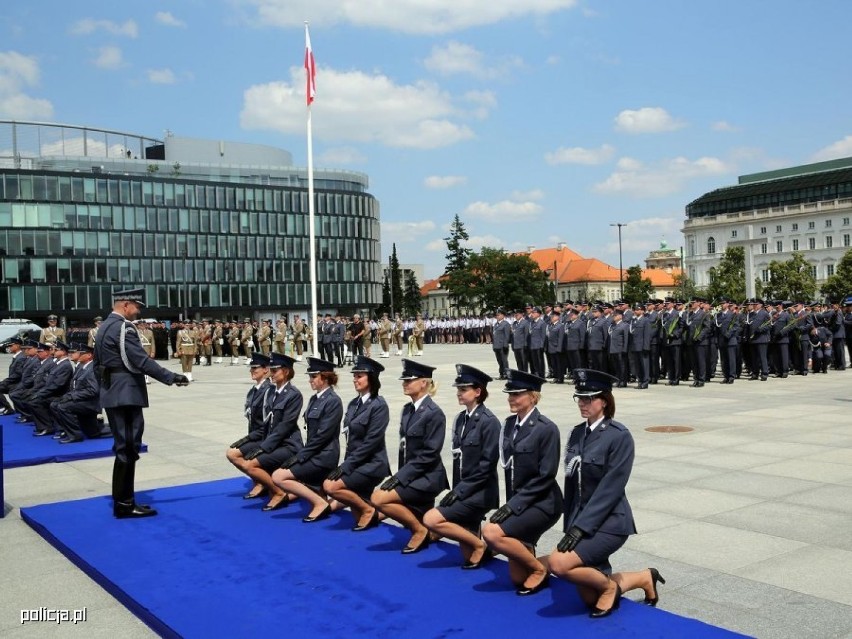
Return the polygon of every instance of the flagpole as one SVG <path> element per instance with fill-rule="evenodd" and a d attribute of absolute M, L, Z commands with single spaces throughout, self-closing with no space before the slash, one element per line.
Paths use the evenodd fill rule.
<path fill-rule="evenodd" d="M 310 254 L 310 272 L 312 323 L 313 327 L 312 334 L 312 352 L 315 357 L 319 357 L 318 342 L 319 323 L 318 319 L 316 260 L 315 215 L 312 136 L 312 113 L 311 104 L 313 100 L 312 89 L 313 58 L 307 21 L 305 21 L 306 49 L 307 96 L 307 151 L 309 230 Z"/>

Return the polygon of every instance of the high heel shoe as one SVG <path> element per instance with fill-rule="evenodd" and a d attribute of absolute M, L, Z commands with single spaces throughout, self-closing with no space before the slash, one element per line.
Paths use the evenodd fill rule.
<path fill-rule="evenodd" d="M 418 545 L 414 547 L 407 545 L 402 549 L 401 554 L 412 554 L 417 553 L 426 548 L 430 545 L 430 539 L 428 533 Z"/>
<path fill-rule="evenodd" d="M 267 494 L 266 488 L 262 488 L 260 491 L 255 493 L 250 491 L 243 496 L 243 499 L 247 500 L 251 499 L 260 498 Z"/>
<path fill-rule="evenodd" d="M 351 530 L 355 532 L 360 532 L 379 526 L 379 511 L 376 509 L 368 523 L 363 525 L 358 525 L 354 526 Z"/>
<path fill-rule="evenodd" d="M 482 556 L 478 562 L 467 561 L 460 567 L 464 570 L 472 570 L 481 568 L 482 566 L 493 558 L 493 552 L 490 548 L 486 548 Z"/>
<path fill-rule="evenodd" d="M 540 583 L 533 587 L 527 587 L 522 585 L 516 589 L 516 594 L 519 596 L 527 596 L 535 594 L 548 587 L 549 583 L 549 576 L 545 574 L 545 576 Z"/>
<path fill-rule="evenodd" d="M 665 584 L 666 580 L 662 577 L 656 568 L 648 568 L 651 575 L 652 583 L 653 597 L 646 597 L 642 603 L 655 607 L 659 600 L 657 589 L 657 583 Z"/>
<path fill-rule="evenodd" d="M 309 516 L 304 517 L 302 520 L 305 523 L 311 523 L 324 520 L 328 518 L 332 511 L 330 503 L 317 515 L 313 517 Z"/>
<path fill-rule="evenodd" d="M 617 584 L 613 603 L 609 609 L 600 609 L 596 607 L 591 611 L 589 616 L 592 618 L 602 618 L 608 616 L 620 607 L 620 602 L 622 595 L 621 587 Z"/>
<path fill-rule="evenodd" d="M 273 504 L 270 502 L 263 506 L 262 511 L 266 512 L 278 510 L 287 507 L 289 504 L 289 498 L 284 495 L 277 503 Z"/>

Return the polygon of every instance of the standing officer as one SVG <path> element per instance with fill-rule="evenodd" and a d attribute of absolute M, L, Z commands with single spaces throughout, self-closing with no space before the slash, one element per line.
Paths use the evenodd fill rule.
<path fill-rule="evenodd" d="M 738 325 L 739 317 L 730 308 L 731 300 L 724 298 L 720 301 L 721 309 L 714 318 L 718 336 L 718 346 L 722 369 L 723 384 L 733 384 L 736 377 L 736 360 Z"/>
<path fill-rule="evenodd" d="M 193 381 L 192 374 L 192 369 L 197 351 L 197 346 L 194 332 L 191 327 L 191 322 L 181 328 L 177 333 L 176 344 L 180 358 L 182 367 L 182 371 L 189 381 Z"/>
<path fill-rule="evenodd" d="M 382 352 L 380 358 L 390 358 L 390 348 L 391 336 L 393 329 L 392 323 L 389 321 L 388 313 L 384 313 L 378 325 L 378 336 Z"/>
<path fill-rule="evenodd" d="M 628 352 L 631 368 L 637 380 L 637 389 L 647 389 L 649 382 L 649 360 L 651 335 L 653 328 L 645 314 L 645 307 L 641 304 L 634 304 L 633 315 L 628 323 L 629 329 Z"/>
<path fill-rule="evenodd" d="M 608 329 L 608 342 L 609 368 L 618 379 L 617 387 L 622 388 L 627 388 L 628 370 L 627 366 L 629 347 L 629 329 L 628 325 L 623 318 L 623 313 L 619 308 L 613 310 L 612 317 L 613 320 Z"/>
<path fill-rule="evenodd" d="M 679 311 L 675 306 L 678 302 L 671 298 L 666 298 L 667 310 L 663 318 L 661 326 L 667 361 L 668 385 L 673 386 L 679 385 L 681 374 L 681 348 L 683 340 L 684 321 Z"/>
<path fill-rule="evenodd" d="M 272 345 L 272 337 L 271 320 L 263 320 L 258 331 L 257 337 L 261 353 L 266 357 L 268 357 L 271 351 Z"/>
<path fill-rule="evenodd" d="M 279 354 L 286 354 L 286 344 L 288 328 L 286 322 L 282 316 L 276 323 L 276 327 L 273 340 L 273 351 Z"/>
<path fill-rule="evenodd" d="M 241 329 L 238 322 L 232 322 L 228 336 L 228 340 L 230 348 L 231 360 L 230 365 L 239 364 L 241 337 Z"/>
<path fill-rule="evenodd" d="M 529 348 L 529 363 L 530 373 L 544 379 L 546 374 L 544 359 L 544 350 L 546 342 L 546 333 L 547 329 L 540 307 L 534 307 L 531 312 L 531 316 L 528 342 Z"/>
<path fill-rule="evenodd" d="M 564 383 L 565 369 L 565 356 L 564 352 L 565 330 L 564 325 L 561 321 L 561 314 L 559 310 L 555 309 L 551 311 L 548 325 L 546 327 L 546 350 L 554 383 L 560 384 Z"/>
<path fill-rule="evenodd" d="M 574 370 L 582 367 L 581 353 L 584 347 L 586 339 L 586 321 L 580 317 L 577 308 L 572 308 L 567 311 L 568 319 L 565 325 L 565 346 L 567 361 L 567 371 L 572 375 Z"/>
<path fill-rule="evenodd" d="M 293 331 L 293 338 L 295 353 L 295 357 L 296 361 L 303 361 L 304 342 L 306 337 L 306 327 L 299 315 L 294 316 Z"/>
<path fill-rule="evenodd" d="M 148 406 L 148 398 L 144 378 L 146 374 L 168 385 L 186 386 L 190 383 L 186 376 L 168 371 L 146 355 L 140 344 L 138 333 L 132 322 L 145 307 L 144 290 L 140 288 L 113 293 L 113 311 L 100 327 L 95 346 L 95 363 L 101 379 L 100 402 L 106 412 L 115 441 L 114 448 L 116 456 L 113 472 L 112 493 L 114 504 L 114 516 L 118 518 L 136 518 L 156 515 L 157 511 L 148 506 L 136 504 L 134 491 L 135 465 L 138 459 L 144 428 L 143 408 Z"/>
<path fill-rule="evenodd" d="M 499 379 L 505 379 L 508 368 L 508 353 L 510 344 L 512 341 L 512 328 L 505 317 L 505 312 L 502 307 L 496 310 L 496 321 L 492 329 L 492 339 L 491 343 L 498 365 Z"/>
<path fill-rule="evenodd" d="M 58 319 L 56 315 L 52 314 L 47 317 L 48 326 L 41 331 L 39 342 L 42 343 L 52 345 L 57 340 L 66 341 L 66 335 L 65 330 L 57 325 Z"/>
<path fill-rule="evenodd" d="M 707 368 L 708 360 L 708 345 L 712 330 L 712 317 L 700 306 L 706 301 L 702 298 L 694 298 L 695 308 L 692 314 L 690 328 L 693 356 L 693 367 L 694 379 L 692 387 L 703 387 L 705 382 L 710 378 Z"/>
<path fill-rule="evenodd" d="M 608 335 L 608 325 L 606 320 L 602 316 L 603 306 L 597 305 L 592 308 L 592 317 L 587 322 L 587 328 L 586 335 L 589 367 L 595 370 L 606 372 L 607 367 L 604 361 L 604 353 Z"/>
<path fill-rule="evenodd" d="M 750 316 L 749 342 L 751 347 L 751 373 L 750 380 L 757 380 L 759 375 L 761 381 L 766 381 L 768 377 L 768 363 L 767 356 L 771 319 L 768 312 L 763 307 L 763 300 L 756 298 L 752 300 L 754 311 Z"/>
<path fill-rule="evenodd" d="M 216 363 L 222 363 L 224 339 L 224 328 L 221 320 L 216 320 L 212 332 L 212 344 L 216 359 Z"/>
<path fill-rule="evenodd" d="M 524 372 L 528 372 L 529 361 L 528 354 L 529 321 L 526 317 L 523 310 L 519 309 L 515 311 L 515 321 L 512 327 L 512 348 L 516 364 L 516 369 Z"/>
<path fill-rule="evenodd" d="M 246 318 L 240 335 L 240 341 L 242 346 L 242 350 L 245 360 L 246 365 L 250 364 L 251 357 L 252 353 L 255 349 L 254 348 L 253 336 L 254 332 L 250 318 Z"/>
<path fill-rule="evenodd" d="M 93 347 L 95 342 L 96 336 L 101 323 L 102 323 L 103 319 L 101 316 L 98 316 L 93 319 L 94 327 L 89 330 L 87 344 L 89 347 Z"/>

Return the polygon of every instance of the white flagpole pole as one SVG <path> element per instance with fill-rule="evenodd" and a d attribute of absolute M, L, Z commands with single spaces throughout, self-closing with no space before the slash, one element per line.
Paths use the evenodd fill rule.
<path fill-rule="evenodd" d="M 312 116 L 310 96 L 308 96 L 307 113 L 307 152 L 309 227 L 311 304 L 312 316 L 311 322 L 313 326 L 312 337 L 313 357 L 319 357 L 318 340 L 319 324 L 317 320 L 318 315 L 317 292 L 316 257 L 315 218 L 315 209 L 313 163 L 312 134 Z M 305 23 L 306 39 L 309 43 L 308 26 L 307 20 Z"/>

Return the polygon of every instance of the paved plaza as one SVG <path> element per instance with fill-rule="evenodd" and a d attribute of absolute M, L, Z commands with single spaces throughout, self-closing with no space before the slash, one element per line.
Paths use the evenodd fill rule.
<path fill-rule="evenodd" d="M 851 371 L 764 381 L 738 380 L 734 385 L 708 384 L 703 388 L 657 386 L 616 390 L 617 418 L 629 427 L 636 441 L 636 459 L 628 491 L 639 531 L 611 561 L 617 571 L 657 567 L 668 582 L 660 588 L 660 608 L 754 636 L 772 638 L 852 638 L 852 375 Z M 6 503 L 13 508 L 0 524 L 0 636 L 150 637 L 154 633 L 21 521 L 19 507 L 110 494 L 112 458 L 13 469 L 5 471 Z M 150 385 L 151 406 L 146 413 L 148 451 L 137 466 L 137 491 L 236 476 L 224 456 L 226 445 L 244 435 L 243 399 L 250 384 L 247 366 L 195 367 L 195 382 L 187 388 Z M 459 411 L 452 385 L 455 362 L 465 362 L 494 374 L 497 365 L 488 345 L 427 345 L 421 361 L 438 367 L 436 401 L 450 418 Z M 581 421 L 569 386 L 546 385 L 539 409 L 559 425 L 564 441 L 570 428 Z M 382 392 L 392 409 L 387 446 L 395 468 L 398 418 L 406 399 L 401 390 L 399 357 L 386 362 Z M 20 610 L 42 608 L 87 609 L 87 622 L 78 626 L 20 622 Z M 501 383 L 493 382 L 488 405 L 500 417 L 509 414 Z M 346 403 L 354 394 L 349 372 L 342 372 L 338 391 Z M 538 552 L 550 551 L 562 535 L 556 528 L 544 536 Z M 309 391 L 304 364 L 298 364 L 295 384 L 307 398 Z M 691 432 L 648 432 L 653 426 L 686 426 Z M 8 369 L 9 355 L 0 356 L 0 372 Z M 449 443 L 444 446 L 445 463 L 450 467 Z M 145 526 L 145 520 L 128 521 L 128 526 Z M 177 359 L 166 365 L 178 371 Z"/>

